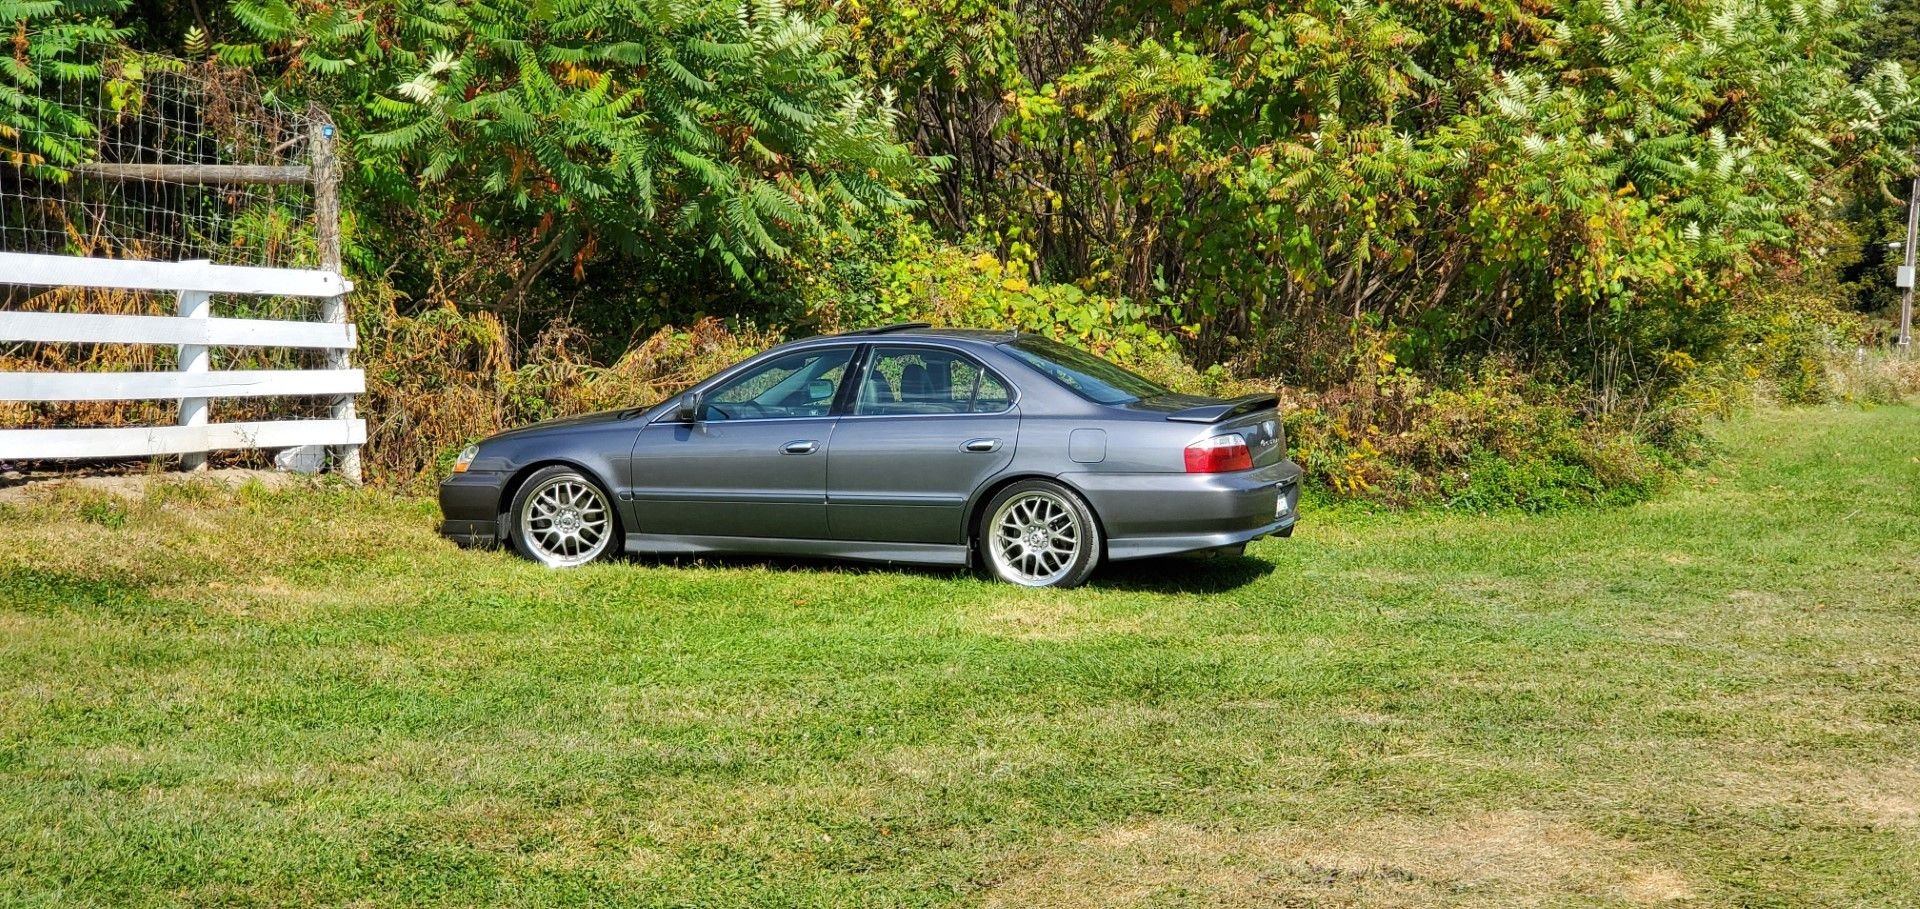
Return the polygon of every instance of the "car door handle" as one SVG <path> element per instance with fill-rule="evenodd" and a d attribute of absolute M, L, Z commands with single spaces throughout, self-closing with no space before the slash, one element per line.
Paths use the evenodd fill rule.
<path fill-rule="evenodd" d="M 993 438 L 978 438 L 967 441 L 961 446 L 963 451 L 978 453 L 989 453 L 997 451 L 1001 445 L 1001 440 Z"/>
<path fill-rule="evenodd" d="M 797 440 L 786 443 L 781 449 L 784 454 L 804 455 L 813 453 L 818 449 L 819 443 L 815 440 Z"/>

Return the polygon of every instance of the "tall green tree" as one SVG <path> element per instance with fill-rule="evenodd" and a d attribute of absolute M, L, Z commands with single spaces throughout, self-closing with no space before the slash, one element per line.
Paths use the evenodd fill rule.
<path fill-rule="evenodd" d="M 896 140 L 893 99 L 842 72 L 825 26 L 772 0 L 480 0 L 468 3 L 392 0 L 344 5 L 313 0 L 235 0 L 232 10 L 254 40 L 221 44 L 216 50 L 228 62 L 278 67 L 291 89 L 324 98 L 355 130 L 354 154 L 364 185 L 389 201 L 442 215 L 441 228 L 527 241 L 512 293 L 521 293 L 551 265 L 571 259 L 580 273 L 598 257 L 648 256 L 668 247 L 692 250 L 739 278 L 834 229 L 850 229 L 864 215 L 910 208 L 909 190 L 927 179 L 929 166 Z"/>
<path fill-rule="evenodd" d="M 1860 256 L 1845 269 L 1843 278 L 1861 311 L 1892 313 L 1903 295 L 1895 284 L 1895 268 L 1903 262 L 1903 251 L 1888 244 L 1904 240 L 1912 176 L 1901 172 L 1889 180 L 1885 174 L 1866 174 L 1853 186 L 1848 221 L 1851 228 L 1850 245 L 1858 248 Z M 1910 81 L 1920 84 L 1920 0 L 1883 0 L 1877 17 L 1867 28 L 1867 43 L 1860 66 L 1865 67 L 1889 64 L 1901 66 Z M 1920 140 L 1915 140 L 1913 171 L 1920 171 Z"/>
<path fill-rule="evenodd" d="M 946 0 L 820 0 L 851 21 L 862 46 L 851 55 L 879 79 L 923 80 L 932 90 L 906 92 L 922 149 L 954 155 L 940 199 L 953 231 L 983 231 L 1037 277 L 1137 299 L 1164 299 L 1187 326 L 1193 353 L 1315 379 L 1328 364 L 1320 357 L 1356 318 L 1392 326 L 1407 339 L 1402 351 L 1435 363 L 1455 353 L 1507 350 L 1614 381 L 1650 378 L 1714 344 L 1715 300 L 1747 279 L 1780 274 L 1819 252 L 1848 181 L 1905 167 L 1901 151 L 1915 136 L 1920 100 L 1899 66 L 1862 56 L 1878 11 L 1870 0 L 1560 0 L 1555 2 L 1312 0 L 1280 5 L 1244 0 L 1208 3 Z"/>

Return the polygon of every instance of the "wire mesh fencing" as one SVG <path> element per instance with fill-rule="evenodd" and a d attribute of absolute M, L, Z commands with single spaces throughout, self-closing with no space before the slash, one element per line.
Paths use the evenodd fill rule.
<path fill-rule="evenodd" d="M 39 130 L 0 130 L 0 252 L 156 261 L 209 260 L 218 264 L 287 268 L 323 267 L 322 233 L 317 205 L 312 167 L 318 142 L 331 142 L 331 126 L 318 108 L 284 102 L 246 70 L 132 51 L 121 46 L 81 44 L 33 60 L 27 93 Z M 155 345 L 0 343 L 0 372 L 163 371 L 175 368 L 176 350 Z M 0 428 L 97 427 L 169 424 L 179 415 L 177 400 L 64 402 L 0 401 Z M 174 316 L 178 302 L 171 292 L 0 284 L 0 311 Z M 324 302 L 307 299 L 232 295 L 213 298 L 214 314 L 222 317 L 311 321 L 323 318 Z M 215 422 L 326 416 L 332 401 L 315 398 L 264 398 L 216 402 Z M 317 351 L 227 347 L 212 350 L 213 369 L 327 368 L 327 355 Z"/>

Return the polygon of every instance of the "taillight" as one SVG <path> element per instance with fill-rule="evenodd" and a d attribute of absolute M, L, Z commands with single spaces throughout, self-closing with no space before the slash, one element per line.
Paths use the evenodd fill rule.
<path fill-rule="evenodd" d="M 1187 473 L 1211 473 L 1230 472 L 1251 469 L 1253 464 L 1249 448 L 1241 435 L 1229 433 L 1196 442 L 1185 448 L 1185 465 Z"/>

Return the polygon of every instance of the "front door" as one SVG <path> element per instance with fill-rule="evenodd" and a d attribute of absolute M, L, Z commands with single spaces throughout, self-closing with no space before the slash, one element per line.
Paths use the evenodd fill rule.
<path fill-rule="evenodd" d="M 866 361 L 852 408 L 835 429 L 832 454 L 828 461 L 828 518 L 835 540 L 955 544 L 965 542 L 965 507 L 970 494 L 1012 461 L 1020 422 L 1007 383 L 966 356 L 944 347 L 905 345 L 873 347 Z"/>
<path fill-rule="evenodd" d="M 708 390 L 702 418 L 692 423 L 666 421 L 649 424 L 638 436 L 631 465 L 634 514 L 641 533 L 811 539 L 827 539 L 826 488 L 829 453 L 837 427 L 831 411 L 854 350 L 851 345 L 807 350 L 776 358 Z"/>

